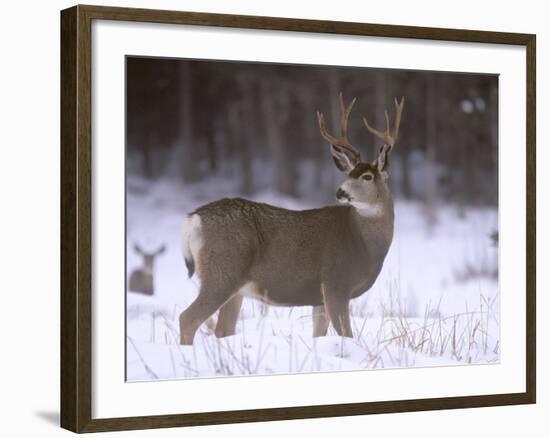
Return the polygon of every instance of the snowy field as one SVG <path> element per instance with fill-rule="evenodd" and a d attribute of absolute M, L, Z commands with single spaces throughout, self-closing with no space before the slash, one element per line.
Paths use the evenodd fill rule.
<path fill-rule="evenodd" d="M 499 299 L 497 278 L 498 252 L 490 237 L 499 224 L 496 209 L 467 209 L 459 215 L 455 206 L 437 205 L 437 223 L 428 230 L 422 204 L 397 201 L 394 239 L 380 276 L 371 290 L 350 303 L 354 339 L 338 337 L 331 326 L 325 338 L 312 338 L 311 307 L 271 307 L 245 297 L 235 336 L 219 339 L 214 336 L 215 314 L 198 330 L 193 346 L 179 346 L 179 315 L 197 296 L 199 279 L 188 279 L 181 251 L 181 225 L 186 213 L 203 204 L 236 192 L 226 180 L 210 181 L 208 185 L 182 185 L 166 179 L 150 184 L 137 178 L 130 178 L 128 182 L 127 213 L 127 275 L 141 264 L 141 257 L 132 250 L 136 241 L 146 250 L 153 250 L 163 243 L 167 246 L 166 252 L 155 260 L 155 295 L 151 297 L 127 292 L 127 377 L 128 381 L 239 375 L 450 365 L 487 364 L 499 362 L 500 324 Z M 253 195 L 251 199 L 293 209 L 317 207 L 267 191 Z"/>

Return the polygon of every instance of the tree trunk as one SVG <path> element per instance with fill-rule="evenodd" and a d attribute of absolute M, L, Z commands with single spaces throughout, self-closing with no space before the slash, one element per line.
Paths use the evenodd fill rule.
<path fill-rule="evenodd" d="M 250 195 L 253 191 L 252 163 L 251 158 L 249 141 L 246 126 L 249 121 L 246 100 L 249 100 L 245 93 L 241 101 L 236 101 L 230 108 L 230 113 L 229 117 L 231 133 L 231 140 L 234 150 L 236 150 L 238 155 L 237 158 L 240 178 L 239 187 L 240 192 L 245 195 Z"/>
<path fill-rule="evenodd" d="M 192 78 L 191 68 L 188 62 L 180 62 L 180 90 L 179 94 L 180 124 L 180 135 L 179 133 L 180 142 L 182 166 L 181 165 L 182 177 L 185 182 L 192 182 L 197 180 L 199 176 L 193 142 L 193 134 L 192 129 L 193 123 Z"/>
<path fill-rule="evenodd" d="M 325 146 L 325 150 L 321 151 L 317 164 L 318 168 L 317 173 L 321 179 L 318 186 L 322 191 L 323 201 L 330 202 L 335 200 L 336 184 L 336 168 L 334 165 L 329 145 L 325 140 L 321 140 Z M 333 134 L 339 136 L 340 130 L 340 108 L 338 98 L 341 88 L 341 81 L 339 69 L 333 68 L 328 78 L 328 102 L 330 102 L 330 109 L 329 116 L 330 120 L 326 120 L 327 125 L 327 129 L 332 129 Z M 327 115 L 325 112 L 325 119 L 327 119 Z"/>
<path fill-rule="evenodd" d="M 266 80 L 262 84 L 262 108 L 264 117 L 267 136 L 268 146 L 271 153 L 273 174 L 273 183 L 275 190 L 281 193 L 293 196 L 296 196 L 296 176 L 294 160 L 290 160 L 284 142 L 282 125 L 287 116 L 288 110 L 289 97 L 286 91 L 280 90 L 275 91 Z"/>
<path fill-rule="evenodd" d="M 149 135 L 145 134 L 142 146 L 142 168 L 143 176 L 147 179 L 153 179 L 153 173 L 151 159 L 152 161 L 151 152 L 151 141 L 152 139 L 150 133 Z"/>
<path fill-rule="evenodd" d="M 494 189 L 496 203 L 498 203 L 498 182 L 498 146 L 499 148 L 498 139 L 498 111 L 499 107 L 498 96 L 498 83 L 491 86 L 489 102 L 488 108 L 490 112 L 490 135 L 491 149 L 492 169 L 496 169 L 493 176 L 495 191 Z"/>
<path fill-rule="evenodd" d="M 401 193 L 404 198 L 408 200 L 412 198 L 411 184 L 410 169 L 410 143 L 404 146 L 406 147 L 401 148 L 401 158 L 400 162 L 401 166 Z"/>
<path fill-rule="evenodd" d="M 424 199 L 424 209 L 428 231 L 430 231 L 437 222 L 436 207 L 437 184 L 436 165 L 436 152 L 438 137 L 438 114 L 437 103 L 438 99 L 437 92 L 437 85 L 435 75 L 430 75 L 427 79 L 426 120 L 426 161 L 425 172 L 427 172 L 426 179 L 426 191 Z"/>
<path fill-rule="evenodd" d="M 306 145 L 305 150 L 308 161 L 313 159 L 315 165 L 310 180 L 306 183 L 311 193 L 315 193 L 319 190 L 322 177 L 322 171 L 319 167 L 319 160 L 318 156 L 326 153 L 326 149 L 322 148 L 323 144 L 323 140 L 320 134 L 316 117 L 314 110 L 315 106 L 314 91 L 312 87 L 300 87 L 297 93 L 300 99 L 301 115 L 303 119 L 303 125 L 304 133 L 303 137 Z"/>

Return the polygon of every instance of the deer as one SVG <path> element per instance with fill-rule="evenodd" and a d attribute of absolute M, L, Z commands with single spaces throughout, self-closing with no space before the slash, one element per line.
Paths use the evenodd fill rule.
<path fill-rule="evenodd" d="M 129 284 L 129 291 L 136 292 L 148 295 L 154 295 L 154 282 L 153 271 L 155 258 L 165 252 L 166 247 L 163 243 L 156 251 L 151 252 L 147 252 L 142 249 L 139 244 L 134 243 L 134 251 L 142 256 L 143 262 L 142 267 L 134 269 L 130 275 Z"/>
<path fill-rule="evenodd" d="M 203 322 L 219 310 L 218 319 L 214 332 L 217 337 L 234 336 L 243 298 L 250 297 L 274 306 L 312 306 L 313 326 L 313 337 L 326 336 L 330 322 L 339 336 L 353 338 L 349 310 L 350 300 L 367 292 L 374 284 L 381 270 L 393 238 L 394 224 L 394 209 L 393 198 L 388 183 L 390 154 L 397 140 L 405 98 L 395 99 L 395 121 L 390 130 L 389 111 L 385 110 L 386 130 L 382 131 L 373 128 L 363 116 L 363 122 L 368 131 L 384 143 L 373 161 L 363 161 L 359 152 L 348 140 L 348 120 L 356 98 L 347 107 L 340 92 L 340 136 L 336 137 L 327 132 L 323 114 L 317 111 L 317 119 L 321 135 L 330 145 L 330 151 L 337 169 L 348 177 L 336 191 L 336 199 L 340 204 L 305 210 L 290 210 L 241 198 L 221 199 L 202 206 L 187 215 L 184 221 L 182 234 L 183 254 L 189 277 L 196 273 L 200 281 L 198 297 L 179 315 L 180 341 L 181 345 L 192 345 L 196 332 Z"/>

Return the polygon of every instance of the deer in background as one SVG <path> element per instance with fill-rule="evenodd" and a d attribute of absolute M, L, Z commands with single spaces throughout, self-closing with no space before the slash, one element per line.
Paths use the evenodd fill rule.
<path fill-rule="evenodd" d="M 350 300 L 363 294 L 371 288 L 379 274 L 393 238 L 394 211 L 393 200 L 388 184 L 389 170 L 389 156 L 397 140 L 404 102 L 395 100 L 395 121 L 391 130 L 387 111 L 385 111 L 386 128 L 384 132 L 373 129 L 363 117 L 367 130 L 384 143 L 374 161 L 364 161 L 348 139 L 348 119 L 356 98 L 346 107 L 340 92 L 340 138 L 328 134 L 322 112 L 317 114 L 321 136 L 330 143 L 330 150 L 336 167 L 348 176 L 336 192 L 336 199 L 344 205 L 297 211 L 289 210 L 240 198 L 219 200 L 200 207 L 188 215 L 183 225 L 183 251 L 189 277 L 195 272 L 201 281 L 199 293 L 196 299 L 179 317 L 181 344 L 192 344 L 195 333 L 201 324 L 219 309 L 219 314 L 215 332 L 218 337 L 233 335 L 244 296 L 252 297 L 269 304 L 280 306 L 313 306 L 313 336 L 325 336 L 330 322 L 340 336 L 352 337 L 349 310 Z"/>
<path fill-rule="evenodd" d="M 133 270 L 130 276 L 129 283 L 129 291 L 141 293 L 148 295 L 154 295 L 154 282 L 153 271 L 155 258 L 159 255 L 164 253 L 166 248 L 165 245 L 161 245 L 156 251 L 150 252 L 145 251 L 136 243 L 134 243 L 134 249 L 143 259 L 143 263 L 142 267 Z"/>

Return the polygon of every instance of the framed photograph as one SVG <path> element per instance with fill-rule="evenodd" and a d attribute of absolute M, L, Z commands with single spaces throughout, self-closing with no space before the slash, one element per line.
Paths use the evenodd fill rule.
<path fill-rule="evenodd" d="M 535 35 L 510 33 L 88 6 L 76 6 L 61 12 L 61 427 L 77 432 L 137 429 L 535 403 Z"/>

